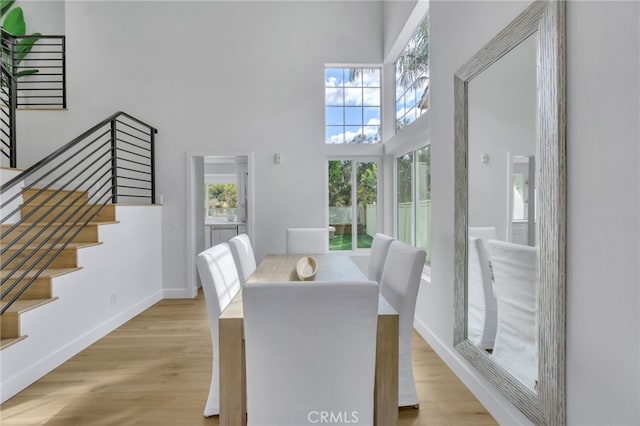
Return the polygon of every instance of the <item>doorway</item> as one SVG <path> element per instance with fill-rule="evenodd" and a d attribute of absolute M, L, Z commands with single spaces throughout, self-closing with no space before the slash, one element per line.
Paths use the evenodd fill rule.
<path fill-rule="evenodd" d="M 196 295 L 200 284 L 197 273 L 195 260 L 198 253 L 214 245 L 227 241 L 235 235 L 246 233 L 253 242 L 254 237 L 253 214 L 253 158 L 250 152 L 223 153 L 188 153 L 188 207 L 187 269 L 187 281 L 191 290 L 192 298 Z"/>

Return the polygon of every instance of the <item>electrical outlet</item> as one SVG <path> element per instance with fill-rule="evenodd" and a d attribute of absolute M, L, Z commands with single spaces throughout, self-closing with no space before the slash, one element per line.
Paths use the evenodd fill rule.
<path fill-rule="evenodd" d="M 116 304 L 117 300 L 117 294 L 115 293 L 111 293 L 110 296 L 110 300 L 111 306 L 114 306 Z"/>

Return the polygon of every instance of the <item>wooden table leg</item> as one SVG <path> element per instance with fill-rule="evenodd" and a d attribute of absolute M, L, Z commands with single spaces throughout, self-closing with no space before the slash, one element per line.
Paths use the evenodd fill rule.
<path fill-rule="evenodd" d="M 219 318 L 219 344 L 220 398 L 220 414 L 219 418 L 221 426 L 246 426 L 247 422 L 246 413 L 246 386 L 245 355 L 243 337 L 243 320 L 238 318 L 228 319 Z"/>
<path fill-rule="evenodd" d="M 378 315 L 378 322 L 376 356 L 375 388 L 374 393 L 374 425 L 379 426 L 398 426 L 398 373 L 399 351 L 399 318 L 397 314 L 395 315 Z"/>

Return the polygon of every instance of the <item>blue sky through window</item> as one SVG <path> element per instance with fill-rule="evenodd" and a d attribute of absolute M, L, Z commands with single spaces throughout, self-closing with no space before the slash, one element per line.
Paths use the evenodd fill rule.
<path fill-rule="evenodd" d="M 381 73 L 379 68 L 325 68 L 325 142 L 330 144 L 343 143 L 375 143 L 381 140 L 380 124 L 381 120 Z"/>

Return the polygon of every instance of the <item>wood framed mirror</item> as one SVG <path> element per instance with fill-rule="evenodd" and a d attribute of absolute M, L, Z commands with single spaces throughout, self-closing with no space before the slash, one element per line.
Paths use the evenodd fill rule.
<path fill-rule="evenodd" d="M 565 424 L 565 240 L 566 228 L 565 121 L 565 7 L 564 1 L 535 1 L 454 74 L 455 133 L 455 316 L 454 347 L 535 424 Z"/>

